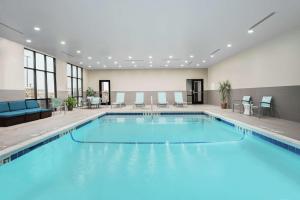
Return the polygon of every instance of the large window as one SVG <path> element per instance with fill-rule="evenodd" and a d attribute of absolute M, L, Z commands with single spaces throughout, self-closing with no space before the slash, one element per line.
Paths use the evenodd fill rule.
<path fill-rule="evenodd" d="M 24 63 L 25 97 L 26 99 L 30 99 L 45 100 L 46 105 L 48 105 L 48 99 L 56 97 L 56 77 L 55 58 L 45 55 L 28 49 L 24 49 Z"/>
<path fill-rule="evenodd" d="M 68 96 L 76 97 L 78 104 L 80 106 L 83 95 L 83 84 L 82 71 L 83 71 L 81 67 L 78 67 L 71 64 L 67 64 L 67 78 Z"/>

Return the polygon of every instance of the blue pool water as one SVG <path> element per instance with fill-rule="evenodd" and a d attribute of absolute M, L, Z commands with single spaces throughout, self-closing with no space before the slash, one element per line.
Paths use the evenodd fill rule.
<path fill-rule="evenodd" d="M 136 200 L 163 200 L 172 199 L 180 200 L 193 199 L 266 200 L 300 200 L 300 157 L 293 153 L 250 134 L 245 134 L 240 130 L 222 122 L 212 119 L 206 115 L 164 115 L 151 118 L 138 115 L 106 115 L 76 130 L 72 133 L 39 148 L 11 162 L 0 167 L 0 199 L 7 200 L 27 199 L 32 200 L 64 200 L 68 199 L 77 200 L 117 200 L 121 199 Z"/>

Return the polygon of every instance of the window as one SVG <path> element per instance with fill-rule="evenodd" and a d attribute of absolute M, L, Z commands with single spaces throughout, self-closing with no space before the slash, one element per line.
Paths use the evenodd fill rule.
<path fill-rule="evenodd" d="M 25 48 L 24 53 L 24 69 L 25 91 L 25 99 L 31 99 L 44 100 L 48 107 L 48 98 L 56 98 L 56 79 L 55 62 L 55 58 L 45 55 Z"/>
<path fill-rule="evenodd" d="M 83 69 L 74 65 L 70 64 L 67 64 L 67 82 L 68 96 L 71 96 L 76 98 L 79 106 L 81 105 L 81 101 L 83 96 L 83 86 L 82 73 Z"/>

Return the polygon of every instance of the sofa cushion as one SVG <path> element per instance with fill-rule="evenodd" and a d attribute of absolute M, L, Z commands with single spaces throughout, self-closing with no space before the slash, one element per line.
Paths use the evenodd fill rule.
<path fill-rule="evenodd" d="M 38 108 L 39 108 L 39 105 L 37 101 L 35 100 L 26 100 L 26 105 L 27 109 Z"/>
<path fill-rule="evenodd" d="M 0 102 L 0 113 L 4 112 L 8 112 L 9 111 L 9 107 L 8 102 Z"/>
<path fill-rule="evenodd" d="M 9 102 L 9 106 L 11 112 L 12 111 L 25 110 L 26 108 L 25 102 L 24 100 L 21 100 L 17 101 L 13 101 Z"/>
<path fill-rule="evenodd" d="M 44 109 L 40 108 L 33 108 L 31 109 L 27 109 L 25 110 L 26 114 L 30 114 L 43 112 L 41 111 Z"/>
<path fill-rule="evenodd" d="M 13 111 L 0 113 L 0 118 L 7 118 L 12 117 L 21 116 L 26 114 L 26 110 L 19 110 L 17 111 Z"/>

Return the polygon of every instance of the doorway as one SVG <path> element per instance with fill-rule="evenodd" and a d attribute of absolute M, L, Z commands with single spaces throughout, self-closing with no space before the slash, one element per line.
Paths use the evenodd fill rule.
<path fill-rule="evenodd" d="M 101 105 L 110 105 L 111 103 L 111 93 L 110 84 L 110 80 L 99 80 L 99 95 L 101 99 Z"/>
<path fill-rule="evenodd" d="M 203 97 L 204 92 L 203 87 L 204 89 L 203 83 L 203 79 L 187 79 L 186 85 L 187 87 L 187 97 L 188 103 L 193 104 L 203 104 L 203 103 L 204 95 Z"/>

